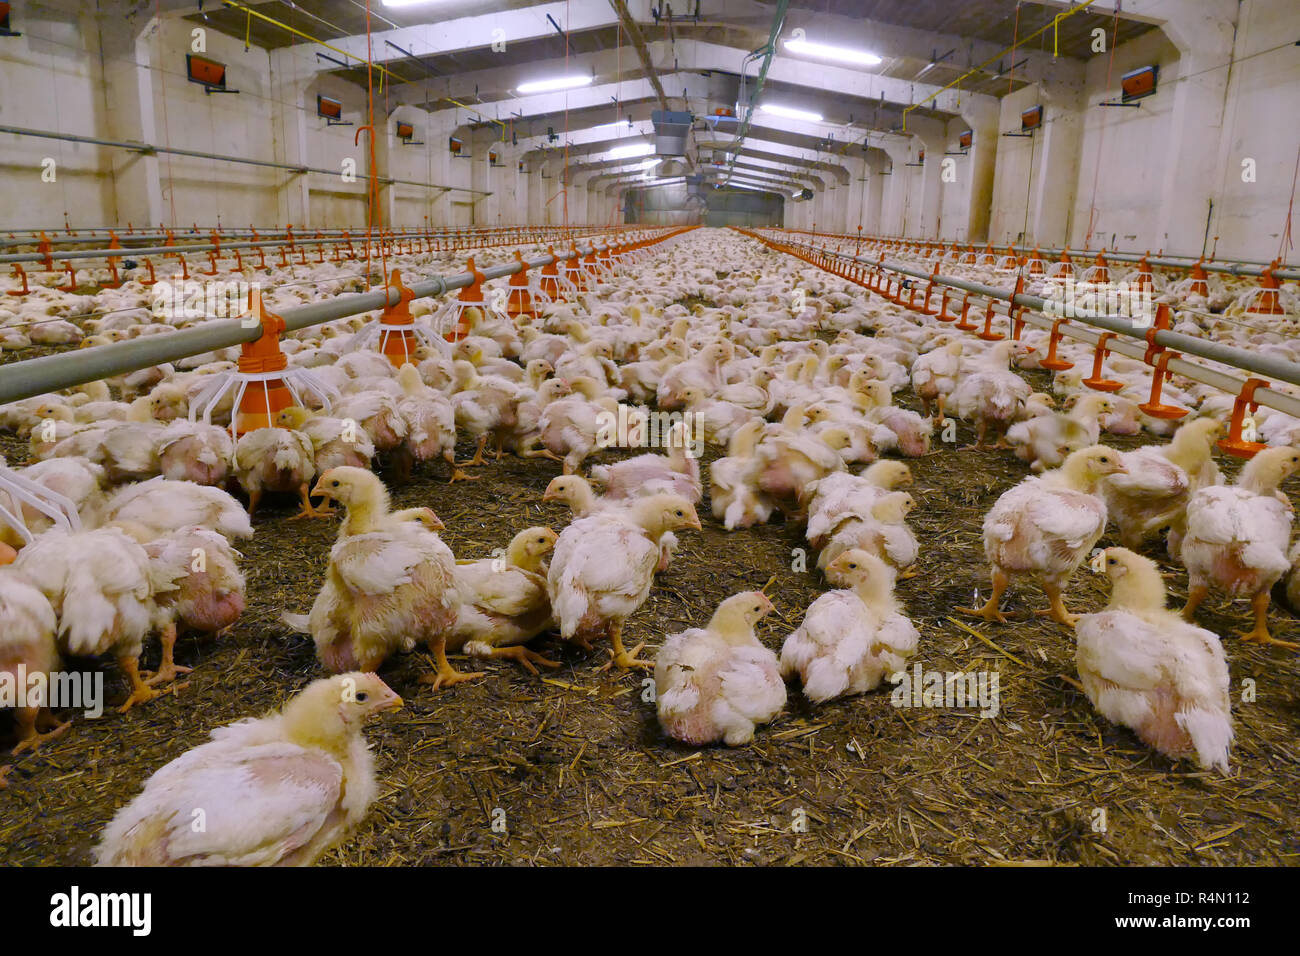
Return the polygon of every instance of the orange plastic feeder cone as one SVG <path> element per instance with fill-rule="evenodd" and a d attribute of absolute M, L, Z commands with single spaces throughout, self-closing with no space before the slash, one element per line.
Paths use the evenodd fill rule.
<path fill-rule="evenodd" d="M 271 427 L 277 414 L 293 403 L 293 397 L 281 377 L 275 374 L 287 368 L 287 359 L 280 349 L 279 338 L 285 327 L 284 320 L 278 315 L 266 310 L 262 303 L 260 289 L 253 287 L 250 293 L 250 315 L 261 323 L 262 332 L 258 339 L 242 345 L 237 369 L 246 380 L 234 421 L 234 430 L 237 437 L 259 428 Z"/>
<path fill-rule="evenodd" d="M 1057 351 L 1059 343 L 1063 335 L 1061 327 L 1069 322 L 1067 318 L 1056 318 L 1053 323 L 1049 341 L 1049 348 L 1047 357 L 1040 362 L 1040 367 L 1052 371 L 1063 371 L 1074 367 L 1074 363 L 1058 357 Z"/>
<path fill-rule="evenodd" d="M 1254 401 L 1254 393 L 1260 386 L 1267 387 L 1269 383 L 1261 379 L 1251 377 L 1247 380 L 1235 401 L 1229 428 L 1229 434 L 1217 443 L 1218 448 L 1225 453 L 1241 458 L 1250 458 L 1268 446 L 1263 443 L 1245 439 L 1242 434 L 1246 416 L 1253 413 L 1258 406 Z"/>
<path fill-rule="evenodd" d="M 1103 332 L 1099 337 L 1094 355 L 1094 363 L 1091 376 L 1083 380 L 1083 384 L 1094 390 L 1105 392 L 1116 392 L 1123 388 L 1123 381 L 1102 378 L 1104 358 L 1108 351 L 1106 342 L 1115 337 L 1115 333 L 1109 332 Z"/>
<path fill-rule="evenodd" d="M 521 266 L 519 272 L 511 276 L 508 282 L 509 290 L 506 309 L 508 315 L 512 318 L 523 316 L 527 318 L 532 318 L 536 315 L 529 289 L 528 266 L 519 250 L 515 250 L 514 256 Z"/>
<path fill-rule="evenodd" d="M 418 340 L 413 330 L 414 320 L 408 304 L 414 299 L 414 292 L 403 284 L 399 269 L 391 269 L 385 288 L 398 291 L 399 301 L 395 304 L 385 306 L 380 317 L 380 350 L 395 368 L 414 361 L 418 347 Z"/>

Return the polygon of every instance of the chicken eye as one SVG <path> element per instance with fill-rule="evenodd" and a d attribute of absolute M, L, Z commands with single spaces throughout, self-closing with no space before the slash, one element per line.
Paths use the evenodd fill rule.
<path fill-rule="evenodd" d="M 1098 460 L 1102 463 L 1109 463 L 1109 459 L 1107 456 L 1103 456 Z"/>
<path fill-rule="evenodd" d="M 368 698 L 368 694 L 365 692 L 358 692 L 356 695 L 356 701 L 360 703 L 364 703 Z"/>
<path fill-rule="evenodd" d="M 339 480 L 335 480 L 331 482 L 331 486 L 334 487 L 338 487 L 339 485 Z"/>
<path fill-rule="evenodd" d="M 1107 564 L 1113 566 L 1117 564 L 1117 563 L 1116 559 L 1112 558 L 1111 558 L 1107 560 Z"/>
<path fill-rule="evenodd" d="M 683 511 L 679 510 L 677 510 L 674 514 L 678 517 L 684 517 L 684 515 Z"/>
<path fill-rule="evenodd" d="M 847 567 L 851 570 L 856 570 L 858 566 L 856 563 L 850 563 Z"/>

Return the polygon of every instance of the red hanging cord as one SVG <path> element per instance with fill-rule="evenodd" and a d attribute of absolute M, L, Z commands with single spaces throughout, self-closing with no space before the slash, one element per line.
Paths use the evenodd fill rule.
<path fill-rule="evenodd" d="M 1290 199 L 1279 248 L 1278 258 L 1285 261 L 1287 251 L 1294 248 L 1292 237 L 1292 225 L 1297 179 L 1300 175 L 1300 147 L 1298 147 Z"/>
<path fill-rule="evenodd" d="M 1099 131 L 1097 157 L 1095 162 L 1094 177 L 1090 199 L 1088 226 L 1086 231 L 1084 249 L 1089 248 L 1094 229 L 1097 192 L 1106 125 L 1103 120 Z M 1119 10 L 1117 5 L 1113 20 L 1111 45 L 1108 60 L 1106 82 L 1107 90 L 1110 86 L 1114 55 L 1117 42 Z"/>

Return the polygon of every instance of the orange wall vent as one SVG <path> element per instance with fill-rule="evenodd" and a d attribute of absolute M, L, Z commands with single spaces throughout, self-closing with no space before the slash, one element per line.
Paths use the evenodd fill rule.
<path fill-rule="evenodd" d="M 959 141 L 959 149 L 968 149 L 972 146 L 973 140 L 973 130 L 966 130 L 960 134 Z"/>
<path fill-rule="evenodd" d="M 332 120 L 336 120 L 341 119 L 343 108 L 342 102 L 319 94 L 317 96 L 317 116 Z"/>
<path fill-rule="evenodd" d="M 414 134 L 413 125 L 409 123 L 398 122 L 396 125 L 396 134 L 399 139 L 412 139 Z"/>
<path fill-rule="evenodd" d="M 1158 73 L 1158 66 L 1151 65 L 1128 72 L 1121 77 L 1121 86 L 1122 92 L 1121 101 L 1125 103 L 1151 95 L 1156 92 Z"/>
<path fill-rule="evenodd" d="M 226 86 L 226 66 L 222 64 L 194 54 L 188 54 L 186 58 L 187 62 L 187 76 L 189 81 L 197 83 L 206 87 L 224 90 Z"/>
<path fill-rule="evenodd" d="M 1043 117 L 1043 108 L 1041 104 L 1022 112 L 1021 117 L 1021 130 L 1029 130 L 1037 128 L 1041 125 Z"/>

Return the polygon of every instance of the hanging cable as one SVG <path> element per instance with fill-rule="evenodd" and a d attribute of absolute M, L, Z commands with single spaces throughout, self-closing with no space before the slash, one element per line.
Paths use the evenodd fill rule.
<path fill-rule="evenodd" d="M 1094 230 L 1097 191 L 1102 160 L 1106 123 L 1103 116 L 1098 135 L 1098 146 L 1094 172 L 1094 179 L 1091 192 L 1088 223 L 1085 238 L 1084 248 L 1089 248 Z M 1111 42 L 1107 65 L 1106 82 L 1106 89 L 1110 88 L 1115 50 L 1117 45 L 1119 14 L 1118 5 L 1113 18 Z"/>

